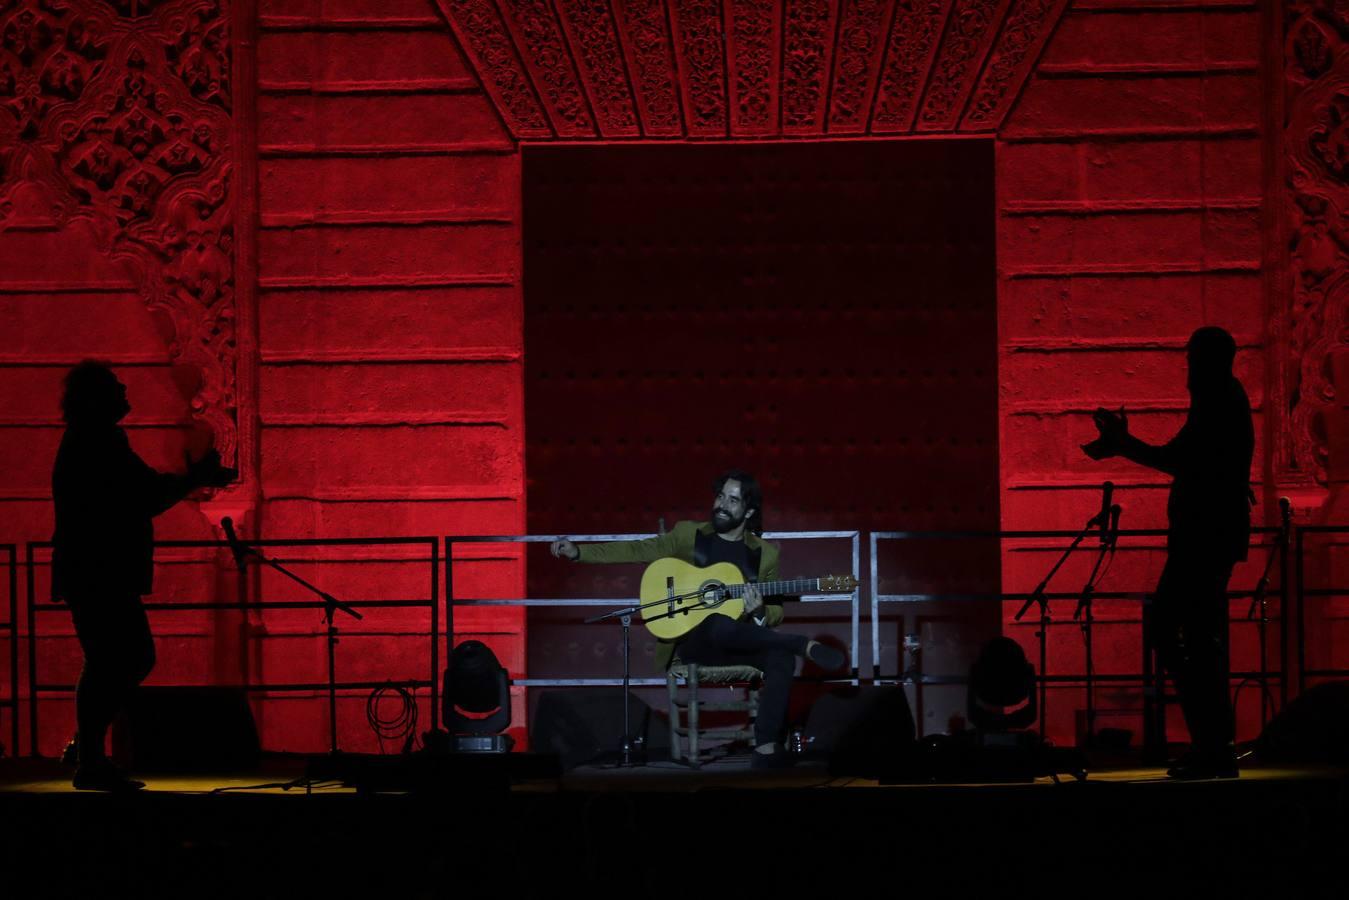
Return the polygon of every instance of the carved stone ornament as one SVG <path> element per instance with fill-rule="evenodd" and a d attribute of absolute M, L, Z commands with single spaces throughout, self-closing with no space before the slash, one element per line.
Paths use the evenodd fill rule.
<path fill-rule="evenodd" d="M 1298 1 L 1289 5 L 1284 60 L 1287 97 L 1284 151 L 1288 185 L 1285 203 L 1290 239 L 1290 304 L 1270 322 L 1284 362 L 1279 394 L 1290 423 L 1276 451 L 1277 476 L 1284 483 L 1326 483 L 1329 446 L 1326 419 L 1337 403 L 1337 388 L 1331 376 L 1330 356 L 1349 344 L 1349 117 L 1349 24 L 1329 6 Z"/>
<path fill-rule="evenodd" d="M 903 4 L 896 10 L 877 98 L 874 122 L 877 127 L 887 130 L 908 130 L 912 124 L 920 92 L 923 88 L 947 12 L 947 0 L 921 0 L 910 4 Z"/>
<path fill-rule="evenodd" d="M 776 34 L 777 4 L 772 0 L 732 0 L 730 7 L 731 14 L 732 80 L 734 129 L 738 131 L 759 134 L 770 132 L 776 126 L 774 102 L 776 83 Z"/>
<path fill-rule="evenodd" d="M 559 0 L 559 10 L 567 24 L 578 62 L 586 73 L 586 81 L 590 88 L 595 115 L 601 130 L 606 135 L 630 136 L 638 133 L 636 116 L 623 61 L 623 56 L 607 0 Z"/>
<path fill-rule="evenodd" d="M 822 130 L 824 97 L 827 89 L 830 55 L 834 30 L 837 0 L 788 0 L 784 28 L 784 55 L 781 79 L 782 116 L 784 129 L 800 131 Z"/>
<path fill-rule="evenodd" d="M 173 325 L 172 362 L 199 370 L 200 385 L 191 400 L 191 416 L 212 428 L 216 445 L 227 464 L 235 464 L 238 453 L 236 311 L 234 291 L 234 224 L 231 197 L 231 108 L 229 12 L 226 0 L 0 0 L 0 229 L 4 229 L 15 190 L 36 181 L 52 201 L 52 218 L 59 224 L 75 218 L 89 218 L 110 256 L 129 261 L 148 307 L 165 313 Z"/>
<path fill-rule="evenodd" d="M 548 0 L 504 0 L 499 5 L 507 17 L 537 87 L 553 118 L 555 130 L 562 136 L 586 136 L 595 134 L 587 103 L 576 77 L 570 51 Z"/>
<path fill-rule="evenodd" d="M 842 0 L 837 47 L 835 51 L 833 91 L 829 124 L 831 130 L 862 131 L 866 126 L 869 113 L 867 99 L 874 64 L 884 43 L 888 4 L 875 0 Z"/>
<path fill-rule="evenodd" d="M 995 13 L 1000 7 L 998 0 L 957 0 L 949 22 L 941 51 L 933 68 L 920 117 L 923 126 L 950 128 L 961 111 L 957 105 L 963 100 L 971 69 L 977 66 L 981 57 L 980 51 L 997 19 Z"/>
<path fill-rule="evenodd" d="M 540 106 L 529 78 L 525 72 L 495 5 L 491 0 L 437 0 L 446 16 L 454 26 L 461 46 L 475 66 L 484 87 L 500 109 L 503 117 L 518 137 L 551 137 L 553 133 Z"/>
<path fill-rule="evenodd" d="M 534 141 L 639 137 L 647 139 L 759 139 L 779 136 L 852 139 L 857 136 L 997 130 L 1014 103 L 1069 0 L 435 0 L 515 139 Z"/>
<path fill-rule="evenodd" d="M 1065 0 L 1013 0 L 969 105 L 964 122 L 971 128 L 994 128 L 999 124 L 1009 108 L 1030 67 L 1065 6 Z"/>
<path fill-rule="evenodd" d="M 724 25 L 720 0 L 683 0 L 672 9 L 681 55 L 681 63 L 689 104 L 689 131 L 695 134 L 720 135 L 727 133 L 727 115 L 725 89 L 725 56 Z"/>

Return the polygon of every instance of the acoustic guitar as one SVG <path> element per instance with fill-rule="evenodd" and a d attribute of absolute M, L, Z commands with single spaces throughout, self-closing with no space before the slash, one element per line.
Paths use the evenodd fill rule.
<path fill-rule="evenodd" d="M 732 563 L 722 562 L 701 568 L 675 558 L 663 558 L 650 563 L 643 574 L 640 593 L 646 627 L 657 638 L 668 641 L 682 637 L 711 615 L 724 615 L 738 620 L 744 613 L 744 592 L 746 584 L 740 569 Z M 856 589 L 859 581 L 851 575 L 759 583 L 755 585 L 763 596 L 827 593 L 849 593 Z"/>

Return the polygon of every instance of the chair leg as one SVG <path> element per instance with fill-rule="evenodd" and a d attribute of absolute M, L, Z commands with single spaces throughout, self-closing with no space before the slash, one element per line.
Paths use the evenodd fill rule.
<path fill-rule="evenodd" d="M 680 737 L 678 732 L 681 716 L 679 711 L 678 700 L 677 677 L 671 672 L 667 672 L 667 689 L 669 718 L 671 759 L 676 762 L 680 761 L 683 755 Z"/>
<path fill-rule="evenodd" d="M 699 768 L 701 764 L 699 742 L 699 725 L 698 668 L 696 664 L 688 664 L 688 720 L 689 762 L 694 769 Z"/>

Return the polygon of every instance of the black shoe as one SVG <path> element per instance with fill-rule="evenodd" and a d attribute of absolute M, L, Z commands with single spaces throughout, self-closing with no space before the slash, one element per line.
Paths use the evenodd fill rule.
<path fill-rule="evenodd" d="M 818 642 L 814 642 L 808 645 L 806 658 L 827 672 L 835 671 L 843 668 L 846 663 L 846 657 L 843 652 L 833 647 Z"/>
<path fill-rule="evenodd" d="M 761 753 L 756 750 L 751 755 L 751 769 L 756 771 L 763 770 L 778 770 L 790 768 L 795 765 L 796 759 L 783 749 L 779 748 L 770 753 Z"/>
<path fill-rule="evenodd" d="M 1235 760 L 1232 756 L 1212 757 L 1197 756 L 1182 761 L 1167 771 L 1167 777 L 1177 780 L 1204 780 L 1224 778 L 1239 778 L 1239 770 Z"/>
<path fill-rule="evenodd" d="M 129 777 L 109 761 L 105 759 L 97 762 L 84 764 L 78 769 L 73 779 L 73 786 L 78 790 L 87 790 L 111 792 L 133 792 L 141 790 L 145 787 L 145 783 Z"/>
<path fill-rule="evenodd" d="M 70 740 L 61 753 L 60 760 L 61 764 L 67 766 L 76 766 L 78 763 L 78 751 L 79 743 L 78 732 Z"/>

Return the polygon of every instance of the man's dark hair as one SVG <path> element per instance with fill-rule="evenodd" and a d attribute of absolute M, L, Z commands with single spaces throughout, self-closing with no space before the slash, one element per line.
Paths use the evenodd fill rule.
<path fill-rule="evenodd" d="M 739 482 L 745 507 L 755 511 L 746 521 L 747 530 L 756 535 L 763 535 L 763 496 L 761 486 L 754 476 L 742 470 L 731 469 L 718 476 L 713 485 L 714 496 L 720 493 L 728 480 L 735 480 Z"/>
<path fill-rule="evenodd" d="M 61 402 L 63 418 L 66 423 L 86 422 L 105 416 L 112 387 L 117 383 L 117 378 L 108 364 L 97 360 L 84 360 L 71 368 L 64 378 L 64 390 Z"/>

